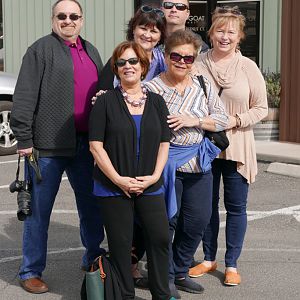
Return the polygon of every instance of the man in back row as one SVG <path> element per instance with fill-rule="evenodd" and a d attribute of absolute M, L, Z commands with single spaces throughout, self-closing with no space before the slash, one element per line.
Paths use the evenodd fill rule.
<path fill-rule="evenodd" d="M 59 0 L 52 6 L 52 33 L 40 39 L 30 46 L 24 56 L 13 99 L 13 106 L 11 118 L 11 127 L 18 141 L 18 153 L 22 156 L 27 156 L 31 154 L 34 147 L 39 153 L 38 163 L 41 171 L 42 183 L 36 183 L 34 172 L 31 171 L 33 182 L 31 200 L 32 215 L 27 218 L 24 223 L 23 242 L 23 259 L 19 274 L 21 286 L 27 291 L 33 293 L 43 293 L 48 291 L 48 285 L 40 278 L 46 266 L 48 229 L 52 208 L 59 188 L 63 172 L 65 171 L 75 194 L 80 223 L 80 233 L 82 243 L 86 249 L 83 259 L 83 267 L 87 268 L 96 257 L 103 253 L 100 244 L 104 238 L 103 228 L 99 209 L 96 198 L 92 195 L 93 185 L 92 175 L 93 165 L 93 158 L 89 151 L 88 136 L 88 120 L 91 107 L 91 98 L 98 89 L 98 75 L 102 67 L 102 61 L 96 48 L 79 36 L 83 23 L 83 10 L 77 0 Z"/>
<path fill-rule="evenodd" d="M 170 1 L 166 0 L 162 0 L 161 3 L 161 7 L 165 15 L 166 21 L 166 35 L 168 36 L 172 33 L 178 30 L 185 30 L 186 28 L 186 23 L 190 15 L 189 2 L 189 0 L 174 0 Z M 209 49 L 208 45 L 204 42 L 202 40 L 201 52 L 205 52 Z"/>

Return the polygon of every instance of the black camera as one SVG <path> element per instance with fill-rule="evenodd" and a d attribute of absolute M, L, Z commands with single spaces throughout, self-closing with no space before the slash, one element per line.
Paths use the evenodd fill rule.
<path fill-rule="evenodd" d="M 18 220 L 23 221 L 27 218 L 26 217 L 31 215 L 32 214 L 31 207 L 31 185 L 30 181 L 27 180 L 21 181 L 17 179 L 11 183 L 9 187 L 9 189 L 11 193 L 18 192 L 17 197 L 18 210 L 17 213 Z"/>
<path fill-rule="evenodd" d="M 38 165 L 38 159 L 37 154 L 34 150 L 31 155 L 25 158 L 25 170 L 27 167 L 27 174 L 24 174 L 24 180 L 19 180 L 20 162 L 20 157 L 19 155 L 16 176 L 16 180 L 10 184 L 9 189 L 11 193 L 17 192 L 17 201 L 18 207 L 17 216 L 19 221 L 24 221 L 27 216 L 31 216 L 32 213 L 31 208 L 31 192 L 32 186 L 31 182 L 32 182 L 29 168 L 32 167 L 36 175 L 36 179 L 38 183 L 41 181 L 41 176 L 40 171 Z"/>

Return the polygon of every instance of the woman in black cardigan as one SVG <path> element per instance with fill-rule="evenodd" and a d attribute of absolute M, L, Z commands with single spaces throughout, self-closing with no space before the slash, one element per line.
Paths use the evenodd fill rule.
<path fill-rule="evenodd" d="M 149 64 L 146 54 L 141 46 L 133 42 L 122 42 L 114 51 L 112 58 L 112 67 L 115 74 L 120 80 L 120 84 L 117 88 L 98 97 L 90 117 L 90 148 L 96 162 L 94 176 L 95 180 L 94 193 L 98 196 L 103 216 L 104 224 L 106 230 L 111 260 L 117 271 L 123 299 L 134 299 L 134 287 L 133 278 L 129 276 L 131 267 L 131 250 L 133 230 L 133 219 L 136 214 L 144 230 L 148 263 L 149 284 L 153 299 L 171 299 L 168 284 L 168 223 L 162 189 L 162 171 L 167 160 L 170 136 L 167 120 L 168 110 L 162 97 L 158 95 L 147 91 L 141 82 L 142 77 L 148 72 Z"/>

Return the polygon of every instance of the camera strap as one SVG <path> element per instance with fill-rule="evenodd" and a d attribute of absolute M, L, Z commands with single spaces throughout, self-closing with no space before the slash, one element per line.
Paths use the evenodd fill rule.
<path fill-rule="evenodd" d="M 20 165 L 20 161 L 21 157 L 19 154 L 17 167 L 16 176 L 16 181 L 20 180 L 19 179 Z"/>
<path fill-rule="evenodd" d="M 42 178 L 40 170 L 38 163 L 38 152 L 37 150 L 33 148 L 33 151 L 31 155 L 27 157 L 27 162 L 33 169 L 36 175 L 37 184 L 38 182 L 39 184 L 42 180 Z"/>

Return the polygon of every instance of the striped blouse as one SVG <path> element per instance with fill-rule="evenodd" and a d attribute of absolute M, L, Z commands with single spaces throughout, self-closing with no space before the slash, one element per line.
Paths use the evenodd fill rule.
<path fill-rule="evenodd" d="M 184 95 L 181 95 L 175 88 L 167 86 L 161 79 L 160 75 L 145 84 L 148 89 L 156 93 L 161 95 L 164 99 L 171 115 L 178 115 L 183 114 L 198 118 L 207 116 L 209 115 L 216 122 L 216 131 L 220 131 L 225 129 L 228 121 L 228 117 L 223 104 L 217 94 L 217 92 L 212 89 L 209 81 L 204 78 L 207 90 L 208 99 L 206 98 L 198 80 L 197 77 L 192 77 L 193 84 L 185 89 Z M 202 141 L 204 132 L 201 128 L 195 127 L 184 127 L 177 131 L 171 130 L 171 144 L 180 145 L 191 145 L 196 143 L 198 144 Z M 178 171 L 188 173 L 197 173 L 201 172 L 199 164 L 199 157 L 195 157 L 187 163 L 179 168 Z"/>

